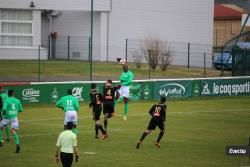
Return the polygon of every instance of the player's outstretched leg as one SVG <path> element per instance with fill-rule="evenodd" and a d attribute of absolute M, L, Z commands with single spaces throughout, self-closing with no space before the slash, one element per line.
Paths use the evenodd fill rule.
<path fill-rule="evenodd" d="M 2 147 L 2 129 L 4 128 L 0 128 L 0 147 Z"/>
<path fill-rule="evenodd" d="M 148 130 L 144 132 L 141 137 L 139 142 L 137 143 L 136 148 L 139 149 L 139 148 L 146 136 L 150 134 L 151 132 L 152 131 Z"/>
<path fill-rule="evenodd" d="M 124 97 L 124 104 L 125 102 L 124 107 L 124 111 L 123 116 L 125 122 L 127 120 L 128 108 L 128 98 Z"/>
<path fill-rule="evenodd" d="M 95 138 L 98 139 L 98 133 L 99 129 L 96 123 L 95 126 Z"/>
<path fill-rule="evenodd" d="M 158 137 L 157 142 L 155 144 L 159 149 L 160 147 L 160 141 L 162 138 L 164 134 L 164 130 L 161 130 Z"/>
<path fill-rule="evenodd" d="M 11 130 L 9 126 L 8 125 L 5 127 L 6 135 L 6 141 L 10 141 L 10 132 Z"/>
<path fill-rule="evenodd" d="M 75 132 L 76 136 L 78 134 L 78 130 L 76 125 L 75 124 L 72 130 L 74 134 Z"/>
<path fill-rule="evenodd" d="M 108 114 L 106 113 L 104 117 L 104 128 L 107 132 L 108 120 Z"/>
<path fill-rule="evenodd" d="M 99 119 L 97 122 L 96 120 L 96 125 L 98 128 L 98 130 L 99 128 L 102 133 L 102 140 L 107 138 L 108 136 L 107 132 L 104 130 L 102 124 L 101 126 Z"/>
<path fill-rule="evenodd" d="M 20 151 L 20 144 L 19 137 L 17 133 L 17 130 L 13 128 L 12 131 L 13 136 L 15 141 L 16 147 L 16 153 L 19 153 Z"/>

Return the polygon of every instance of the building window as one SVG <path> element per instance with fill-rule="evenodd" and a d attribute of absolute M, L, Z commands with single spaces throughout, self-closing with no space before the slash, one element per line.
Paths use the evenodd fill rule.
<path fill-rule="evenodd" d="M 33 36 L 32 29 L 33 18 L 32 11 L 30 10 L 18 10 L 0 9 L 0 30 L 1 28 L 0 35 L 0 45 L 3 46 L 10 46 L 12 47 L 17 46 L 32 47 Z"/>

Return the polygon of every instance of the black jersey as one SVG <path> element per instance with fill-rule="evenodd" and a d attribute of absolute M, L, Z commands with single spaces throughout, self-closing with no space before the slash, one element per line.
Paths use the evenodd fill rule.
<path fill-rule="evenodd" d="M 156 104 L 152 106 L 149 112 L 149 113 L 152 117 L 153 118 L 158 119 L 162 121 L 165 121 L 166 119 L 166 113 L 167 105 L 165 104 L 158 103 L 160 104 Z"/>
<path fill-rule="evenodd" d="M 106 104 L 114 104 L 115 94 L 115 93 L 118 88 L 119 87 L 105 87 L 104 85 L 103 92 L 103 96 L 104 98 L 103 103 Z"/>
<path fill-rule="evenodd" d="M 103 101 L 103 97 L 101 93 L 97 92 L 97 90 L 93 90 L 89 93 L 90 101 L 90 105 L 94 107 L 101 106 Z"/>

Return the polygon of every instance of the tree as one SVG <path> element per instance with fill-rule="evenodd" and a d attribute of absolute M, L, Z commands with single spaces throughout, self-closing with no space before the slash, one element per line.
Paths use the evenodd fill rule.
<path fill-rule="evenodd" d="M 152 39 L 150 36 L 149 38 L 144 40 L 142 46 L 142 50 L 146 59 L 149 64 L 151 68 L 151 69 L 155 70 L 158 64 L 160 49 L 159 45 L 160 40 L 156 39 Z"/>
<path fill-rule="evenodd" d="M 161 70 L 164 71 L 166 71 L 168 66 L 170 65 L 171 61 L 170 47 L 167 41 L 160 41 L 160 54 L 159 58 L 160 62 L 160 66 L 159 64 Z"/>

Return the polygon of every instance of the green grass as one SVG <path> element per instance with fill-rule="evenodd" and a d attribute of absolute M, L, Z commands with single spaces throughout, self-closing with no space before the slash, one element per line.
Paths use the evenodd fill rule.
<path fill-rule="evenodd" d="M 225 145 L 243 145 L 248 143 L 250 124 L 250 110 L 249 105 L 250 101 L 250 97 L 227 97 L 225 98 L 207 98 L 169 101 L 168 105 L 166 134 L 163 138 L 160 149 L 156 148 L 153 144 L 156 139 L 159 132 L 158 129 L 146 138 L 142 146 L 138 151 L 135 147 L 136 143 L 147 125 L 150 118 L 147 112 L 150 107 L 156 101 L 147 101 L 131 102 L 129 106 L 129 114 L 127 123 L 123 124 L 122 117 L 118 116 L 109 120 L 109 137 L 104 141 L 94 139 L 94 129 L 90 111 L 87 104 L 81 104 L 79 114 L 79 133 L 78 140 L 80 152 L 80 162 L 73 166 L 96 167 L 179 167 L 222 167 L 249 166 L 248 157 L 229 157 L 225 156 Z M 13 139 L 0 148 L 0 167 L 52 167 L 57 166 L 54 161 L 53 157 L 55 153 L 55 145 L 58 135 L 62 131 L 63 123 L 63 112 L 51 105 L 30 105 L 25 107 L 25 111 L 19 115 L 20 125 L 21 152 L 18 155 L 14 153 L 15 147 Z M 118 114 L 122 113 L 123 104 L 118 104 Z M 84 152 L 96 152 L 92 155 L 88 154 Z"/>
<path fill-rule="evenodd" d="M 89 63 L 82 61 L 41 61 L 40 67 L 41 73 L 41 77 L 49 77 L 51 78 L 56 77 L 82 77 L 89 78 Z M 10 60 L 0 60 L 0 77 L 32 77 L 36 78 L 38 75 L 38 61 L 34 61 Z M 204 72 L 203 68 L 193 68 L 187 69 L 187 67 L 171 66 L 164 72 L 160 71 L 160 69 L 156 69 L 155 71 L 151 71 L 151 78 L 174 78 L 204 77 Z M 98 80 L 100 78 L 113 78 L 117 79 L 122 71 L 121 66 L 117 63 L 99 63 L 93 62 L 93 78 Z M 130 64 L 130 69 L 135 73 L 135 79 L 148 79 L 148 66 L 145 64 L 139 69 L 136 68 L 134 64 Z M 206 69 L 206 77 L 216 77 L 220 76 L 220 72 L 212 69 Z M 230 75 L 230 72 L 225 72 L 225 75 Z"/>

